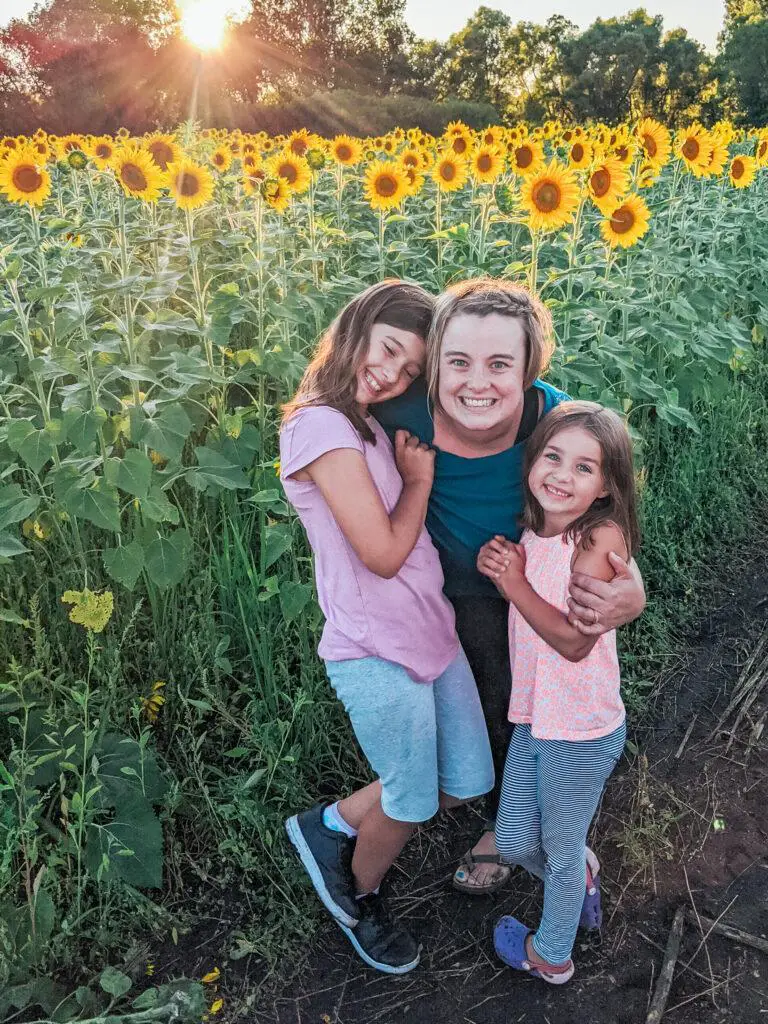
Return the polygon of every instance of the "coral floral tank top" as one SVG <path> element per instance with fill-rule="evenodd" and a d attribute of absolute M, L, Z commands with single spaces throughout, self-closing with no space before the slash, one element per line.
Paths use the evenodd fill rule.
<path fill-rule="evenodd" d="M 511 722 L 529 724 L 534 738 L 578 741 L 598 738 L 609 734 L 621 725 L 626 715 L 620 694 L 620 680 L 615 630 L 601 635 L 590 653 L 578 663 L 570 662 L 546 643 L 510 603 L 509 626 L 510 660 L 512 668 L 512 691 L 508 717 Z M 519 542 L 526 550 L 526 577 L 539 596 L 562 611 L 567 612 L 568 587 L 575 544 L 561 535 L 544 538 L 526 529 Z"/>

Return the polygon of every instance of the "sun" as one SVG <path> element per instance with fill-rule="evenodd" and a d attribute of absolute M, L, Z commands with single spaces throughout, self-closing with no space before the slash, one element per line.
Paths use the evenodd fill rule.
<path fill-rule="evenodd" d="M 232 21 L 242 20 L 248 13 L 248 4 L 240 0 L 189 0 L 181 0 L 179 7 L 180 22 L 182 33 L 190 43 L 200 50 L 214 50 L 222 45 L 227 28 Z"/>

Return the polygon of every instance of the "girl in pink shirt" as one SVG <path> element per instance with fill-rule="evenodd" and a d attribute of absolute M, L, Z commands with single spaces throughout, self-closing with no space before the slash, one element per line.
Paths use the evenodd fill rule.
<path fill-rule="evenodd" d="M 426 366 L 425 338 L 432 316 L 433 297 L 416 285 L 386 280 L 355 297 L 327 330 L 292 402 L 286 406 L 280 436 L 281 475 L 285 492 L 304 525 L 313 552 L 318 599 L 326 620 L 319 649 L 332 685 L 343 704 L 377 781 L 335 803 L 315 806 L 288 819 L 286 829 L 321 900 L 367 964 L 386 973 L 403 973 L 418 965 L 420 947 L 406 929 L 390 918 L 379 894 L 379 884 L 419 821 L 492 789 L 494 778 L 489 741 L 475 681 L 456 635 L 453 608 L 442 592 L 444 580 L 439 558 L 424 525 L 434 469 L 435 452 L 406 431 L 397 431 L 394 448 L 369 408 L 403 393 Z"/>
<path fill-rule="evenodd" d="M 526 503 L 519 545 L 497 536 L 479 551 L 478 570 L 492 579 L 510 604 L 509 627 L 512 690 L 508 720 L 516 724 L 506 761 L 495 841 L 500 854 L 544 879 L 544 906 L 541 922 L 535 934 L 513 917 L 502 917 L 494 932 L 495 949 L 504 962 L 553 984 L 563 984 L 575 973 L 571 953 L 578 926 L 599 927 L 601 918 L 596 859 L 586 846 L 587 833 L 605 784 L 624 748 L 626 731 L 614 630 L 597 637 L 584 635 L 569 623 L 567 597 L 572 570 L 608 581 L 614 576 L 608 553 L 630 559 L 639 545 L 631 443 L 622 420 L 613 412 L 592 402 L 574 401 L 558 405 L 537 426 L 527 447 L 523 472 Z"/>

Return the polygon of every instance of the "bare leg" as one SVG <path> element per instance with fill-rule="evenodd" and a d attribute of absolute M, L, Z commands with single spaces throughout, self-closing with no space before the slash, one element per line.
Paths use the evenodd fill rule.
<path fill-rule="evenodd" d="M 367 813 L 358 828 L 358 835 L 352 862 L 352 867 L 357 893 L 366 893 L 377 889 L 387 871 L 392 865 L 416 827 L 416 823 L 397 821 L 386 816 L 379 801 Z"/>
<path fill-rule="evenodd" d="M 380 804 L 381 792 L 381 785 L 379 780 L 372 783 L 353 793 L 339 802 L 338 810 L 343 820 L 354 829 L 359 831 L 362 821 L 372 808 Z"/>

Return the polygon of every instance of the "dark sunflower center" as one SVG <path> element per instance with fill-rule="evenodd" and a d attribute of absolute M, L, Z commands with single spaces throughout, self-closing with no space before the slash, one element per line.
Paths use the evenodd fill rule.
<path fill-rule="evenodd" d="M 572 157 L 574 161 L 578 163 L 583 159 L 584 155 L 584 146 L 578 142 L 573 145 L 572 150 Z"/>
<path fill-rule="evenodd" d="M 303 156 L 308 148 L 307 142 L 303 139 L 294 139 L 291 145 L 291 151 L 298 156 Z"/>
<path fill-rule="evenodd" d="M 96 146 L 95 152 L 97 157 L 101 159 L 108 159 L 112 154 L 112 147 L 105 143 L 102 143 Z"/>
<path fill-rule="evenodd" d="M 346 144 L 340 144 L 337 148 L 337 156 L 340 161 L 345 161 L 350 159 L 352 155 L 352 151 L 350 146 Z"/>
<path fill-rule="evenodd" d="M 143 191 L 148 185 L 147 179 L 143 171 L 138 165 L 131 162 L 123 164 L 120 173 L 121 181 L 132 191 Z"/>
<path fill-rule="evenodd" d="M 572 133 L 573 134 L 570 130 L 567 130 L 563 132 L 563 137 L 564 141 L 569 142 L 572 137 Z"/>
<path fill-rule="evenodd" d="M 166 170 L 168 165 L 173 160 L 173 150 L 168 144 L 162 141 L 156 141 L 150 145 L 149 150 L 155 162 L 162 170 Z"/>
<path fill-rule="evenodd" d="M 526 146 L 520 146 L 515 151 L 515 157 L 518 168 L 524 169 L 530 166 L 533 160 L 533 153 L 530 147 Z"/>
<path fill-rule="evenodd" d="M 443 179 L 448 182 L 452 181 L 456 175 L 456 168 L 454 164 L 447 162 L 441 166 L 440 174 Z"/>
<path fill-rule="evenodd" d="M 30 164 L 22 164 L 14 170 L 12 177 L 14 185 L 18 191 L 28 194 L 35 192 L 42 183 L 42 177 L 34 166 Z"/>
<path fill-rule="evenodd" d="M 201 183 L 197 175 L 188 173 L 182 173 L 177 179 L 177 185 L 180 195 L 184 197 L 193 197 L 200 191 Z"/>
<path fill-rule="evenodd" d="M 484 136 L 484 144 L 491 145 L 495 142 L 493 133 L 489 132 Z"/>
<path fill-rule="evenodd" d="M 757 153 L 758 157 L 761 159 L 765 156 L 768 151 L 768 140 L 763 140 L 759 145 Z"/>
<path fill-rule="evenodd" d="M 478 159 L 477 164 L 478 170 L 482 173 L 486 173 L 490 171 L 492 167 L 492 160 L 489 154 L 481 154 Z"/>
<path fill-rule="evenodd" d="M 407 167 L 418 167 L 419 163 L 418 157 L 413 154 L 409 153 L 403 157 L 403 165 Z"/>
<path fill-rule="evenodd" d="M 629 154 L 628 147 L 622 146 L 617 149 L 617 156 L 620 161 L 625 162 L 627 159 Z"/>
<path fill-rule="evenodd" d="M 744 165 L 742 161 L 737 159 L 733 162 L 731 171 L 732 177 L 736 180 L 740 179 L 744 173 Z"/>
<path fill-rule="evenodd" d="M 561 197 L 561 193 L 560 189 L 556 183 L 551 181 L 545 181 L 535 187 L 532 196 L 534 204 L 539 211 L 543 213 L 549 213 L 557 209 L 560 204 Z"/>
<path fill-rule="evenodd" d="M 593 173 L 590 180 L 593 192 L 599 198 L 603 197 L 609 191 L 611 183 L 611 177 L 609 172 L 605 168 L 600 168 Z"/>
<path fill-rule="evenodd" d="M 610 223 L 611 227 L 616 234 L 624 234 L 631 230 L 634 225 L 635 219 L 631 210 L 625 206 L 621 206 L 612 215 Z"/>
<path fill-rule="evenodd" d="M 467 149 L 467 141 L 461 136 L 454 138 L 453 145 L 453 150 L 458 154 L 463 154 Z"/>
<path fill-rule="evenodd" d="M 643 135 L 642 144 L 649 158 L 653 158 L 656 154 L 658 149 L 656 142 L 652 135 L 647 133 Z"/>
<path fill-rule="evenodd" d="M 297 179 L 298 175 L 298 171 L 294 164 L 287 162 L 280 165 L 277 172 L 279 177 L 283 177 L 287 180 L 289 184 L 293 185 Z"/>
<path fill-rule="evenodd" d="M 700 150 L 700 145 L 697 139 L 690 137 L 686 139 L 686 140 L 682 148 L 683 155 L 689 160 L 694 160 L 698 157 Z"/>
<path fill-rule="evenodd" d="M 397 181 L 390 175 L 382 175 L 377 178 L 375 185 L 375 190 L 378 195 L 384 198 L 390 198 L 397 192 Z"/>

